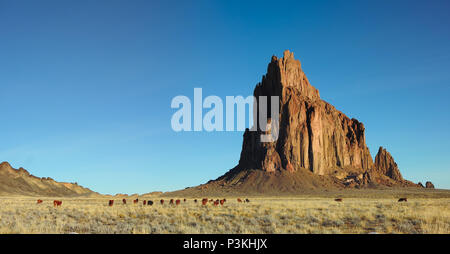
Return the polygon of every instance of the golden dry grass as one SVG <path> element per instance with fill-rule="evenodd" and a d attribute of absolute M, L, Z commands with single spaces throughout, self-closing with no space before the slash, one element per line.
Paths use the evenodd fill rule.
<path fill-rule="evenodd" d="M 128 205 L 121 204 L 121 199 L 116 199 L 116 204 L 112 207 L 108 207 L 108 199 L 78 199 L 58 198 L 63 201 L 62 207 L 54 208 L 51 199 L 44 199 L 44 204 L 36 204 L 36 198 L 18 197 L 0 198 L 0 233 L 170 233 L 374 233 L 450 233 L 450 199 L 446 198 L 427 199 L 419 198 L 410 200 L 406 203 L 400 203 L 391 198 L 345 198 L 342 203 L 336 202 L 331 198 L 304 197 L 282 198 L 251 198 L 251 203 L 238 203 L 235 198 L 229 198 L 223 207 L 214 207 L 211 203 L 204 207 L 200 203 L 194 203 L 193 199 L 188 199 L 186 203 L 182 202 L 180 206 L 172 206 L 167 204 L 159 205 L 159 198 L 153 198 L 154 206 L 135 205 L 128 199 Z"/>

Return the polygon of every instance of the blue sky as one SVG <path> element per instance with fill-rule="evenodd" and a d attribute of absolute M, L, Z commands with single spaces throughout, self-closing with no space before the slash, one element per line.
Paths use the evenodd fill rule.
<path fill-rule="evenodd" d="M 404 177 L 415 182 L 431 180 L 438 188 L 450 188 L 449 126 L 450 122 L 450 32 L 449 1 L 187 1 L 0 1 L 0 161 L 9 161 L 15 168 L 24 167 L 37 176 L 49 176 L 59 181 L 75 182 L 102 193 L 143 193 L 157 190 L 168 191 L 196 185 L 218 177 L 237 164 L 242 144 L 242 132 L 173 132 L 169 122 L 175 110 L 170 107 L 171 99 L 179 94 L 193 97 L 193 87 L 203 87 L 203 96 L 249 96 L 265 71 L 272 55 L 281 56 L 285 49 L 293 50 L 312 84 L 320 90 L 321 97 L 349 116 L 362 121 L 366 127 L 366 139 L 373 157 L 381 145 L 394 156 Z"/>

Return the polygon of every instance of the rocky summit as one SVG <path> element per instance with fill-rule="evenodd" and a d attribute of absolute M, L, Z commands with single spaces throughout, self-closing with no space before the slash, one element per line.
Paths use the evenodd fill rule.
<path fill-rule="evenodd" d="M 272 142 L 261 142 L 261 134 L 266 134 L 255 120 L 256 131 L 246 130 L 243 136 L 243 144 L 239 164 L 224 175 L 197 188 L 205 189 L 218 187 L 223 189 L 230 188 L 260 192 L 282 191 L 295 192 L 302 189 L 321 188 L 357 188 L 382 186 L 405 187 L 420 187 L 418 185 L 403 179 L 398 167 L 390 153 L 380 146 L 374 162 L 366 143 L 364 124 L 356 119 L 350 118 L 330 104 L 321 99 L 319 92 L 309 81 L 301 66 L 300 61 L 294 58 L 294 54 L 286 49 L 282 58 L 272 56 L 266 74 L 254 89 L 254 96 L 258 100 L 259 96 L 279 96 L 279 135 L 277 140 Z M 257 109 L 257 115 L 261 114 Z M 268 113 L 270 119 L 270 109 Z"/>

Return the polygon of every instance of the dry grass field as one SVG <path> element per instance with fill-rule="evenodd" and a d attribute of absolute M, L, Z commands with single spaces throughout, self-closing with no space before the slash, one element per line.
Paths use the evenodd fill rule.
<path fill-rule="evenodd" d="M 2 197 L 0 201 L 0 233 L 104 233 L 108 234 L 174 233 L 341 233 L 450 233 L 450 198 L 416 198 L 400 203 L 394 198 L 344 198 L 343 202 L 335 202 L 333 198 L 315 197 L 288 197 L 266 198 L 258 197 L 250 198 L 251 203 L 238 203 L 235 198 L 228 198 L 224 205 L 216 207 L 210 203 L 206 206 L 194 202 L 191 198 L 177 206 L 167 204 L 168 198 L 163 206 L 159 202 L 159 198 L 150 198 L 156 203 L 152 206 L 143 206 L 141 202 L 134 204 L 128 198 L 128 205 L 123 205 L 120 199 L 115 199 L 115 206 L 109 207 L 107 198 L 85 199 L 57 198 L 63 201 L 62 207 L 53 208 L 53 199 L 46 198 L 42 204 L 36 204 L 37 198 L 19 197 Z"/>

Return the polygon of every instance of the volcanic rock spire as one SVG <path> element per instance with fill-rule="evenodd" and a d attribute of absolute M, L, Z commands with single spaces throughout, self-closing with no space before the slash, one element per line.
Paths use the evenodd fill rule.
<path fill-rule="evenodd" d="M 265 143 L 260 141 L 261 128 L 254 132 L 247 130 L 244 134 L 244 138 L 240 161 L 238 167 L 242 169 L 260 169 L 270 172 L 281 170 L 295 171 L 301 168 L 306 168 L 316 174 L 323 175 L 330 173 L 334 168 L 353 167 L 351 168 L 370 169 L 374 163 L 365 142 L 364 125 L 356 119 L 351 119 L 320 98 L 319 91 L 311 85 L 301 67 L 300 61 L 295 59 L 293 53 L 286 50 L 282 58 L 272 57 L 267 70 L 267 74 L 263 76 L 262 81 L 254 88 L 254 97 L 265 96 L 279 96 L 279 137 L 275 142 Z"/>

